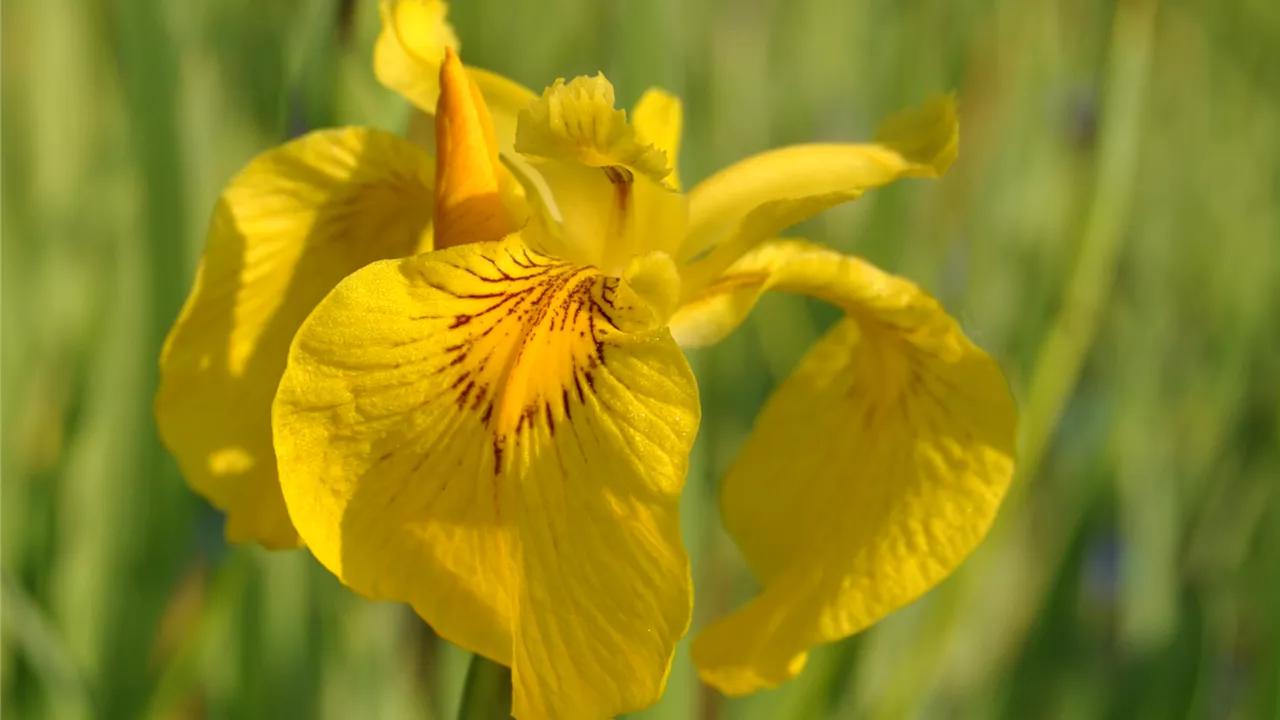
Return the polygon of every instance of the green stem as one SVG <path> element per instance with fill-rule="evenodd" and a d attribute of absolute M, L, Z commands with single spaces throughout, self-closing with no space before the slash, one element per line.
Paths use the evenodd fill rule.
<path fill-rule="evenodd" d="M 504 720 L 511 716 L 512 685 L 510 669 L 475 653 L 472 657 L 466 678 L 458 716 L 458 720 Z"/>

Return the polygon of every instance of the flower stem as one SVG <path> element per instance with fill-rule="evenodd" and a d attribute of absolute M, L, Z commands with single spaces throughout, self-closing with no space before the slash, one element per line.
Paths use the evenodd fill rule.
<path fill-rule="evenodd" d="M 504 720 L 511 716 L 512 685 L 510 669 L 475 653 L 472 657 L 467 674 L 458 716 L 458 720 Z"/>

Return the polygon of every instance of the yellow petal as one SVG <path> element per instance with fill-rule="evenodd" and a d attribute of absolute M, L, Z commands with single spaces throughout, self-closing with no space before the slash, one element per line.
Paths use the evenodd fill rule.
<path fill-rule="evenodd" d="M 514 235 L 501 243 L 466 244 L 415 258 L 374 264 L 341 283 L 306 321 L 294 344 L 274 408 L 274 427 L 285 498 L 296 526 L 318 559 L 352 588 L 370 597 L 409 602 L 444 638 L 513 666 L 516 717 L 608 717 L 653 703 L 661 692 L 675 643 L 688 627 L 691 591 L 675 513 L 699 416 L 696 386 L 681 352 L 626 282 L 529 252 Z"/>
<path fill-rule="evenodd" d="M 161 435 L 192 487 L 228 513 L 227 536 L 232 542 L 258 541 L 272 548 L 294 546 L 299 542 L 281 498 L 271 440 L 270 408 L 293 334 L 306 316 L 339 280 L 372 261 L 412 254 L 430 247 L 431 159 L 404 140 L 379 131 L 349 128 L 316 132 L 257 157 L 227 186 L 216 207 L 195 285 L 166 342 L 161 359 L 161 380 L 155 406 Z"/>
<path fill-rule="evenodd" d="M 446 58 L 441 70 L 441 90 L 437 114 L 437 179 L 435 197 L 435 242 L 437 249 L 473 242 L 497 241 L 515 229 L 508 222 L 500 191 L 498 148 L 488 110 L 478 90 L 468 79 L 459 60 L 452 50 L 446 50 Z"/>
<path fill-rule="evenodd" d="M 804 243 L 781 242 L 764 245 L 735 265 L 724 279 L 686 306 L 673 321 L 685 334 L 698 327 L 703 341 L 727 332 L 766 288 L 811 294 L 838 305 L 847 313 L 770 399 L 724 482 L 721 501 L 725 524 L 764 586 L 761 594 L 738 611 L 709 625 L 691 648 L 704 680 L 731 695 L 743 694 L 789 680 L 802 669 L 808 648 L 852 635 L 923 594 L 953 571 L 986 534 L 1013 474 L 1015 407 L 996 362 L 972 344 L 940 306 L 911 282 L 883 273 L 867 263 Z"/>
<path fill-rule="evenodd" d="M 452 29 L 446 21 L 447 5 L 436 0 L 385 0 L 381 3 L 382 29 L 375 50 L 375 69 L 380 82 L 405 96 L 418 108 L 411 117 L 407 135 L 409 140 L 437 156 L 436 111 L 441 88 L 440 79 L 446 52 L 456 50 L 458 44 Z M 465 68 L 471 84 L 482 95 L 488 135 L 497 142 L 498 153 L 519 166 L 526 163 L 513 152 L 518 113 L 537 98 L 532 92 L 510 79 L 478 68 Z M 513 227 L 522 227 L 531 215 L 523 189 L 506 168 L 499 166 L 495 171 L 507 224 Z M 479 101 L 467 101 L 466 105 L 480 105 Z"/>
<path fill-rule="evenodd" d="M 533 215 L 535 219 L 526 232 L 532 245 L 554 256 L 570 261 L 599 268 L 609 275 L 620 275 L 633 257 L 651 251 L 671 253 L 678 245 L 684 229 L 687 205 L 683 196 L 621 166 L 594 167 L 571 161 L 544 161 L 536 163 L 536 171 L 548 190 L 548 212 Z"/>
<path fill-rule="evenodd" d="M 672 170 L 666 178 L 667 184 L 675 190 L 681 189 L 678 174 L 678 161 L 682 130 L 682 104 L 680 99 L 659 88 L 650 88 L 644 94 L 633 109 L 632 116 L 632 123 L 641 142 L 651 144 L 666 155 L 667 164 Z"/>
<path fill-rule="evenodd" d="M 491 113 L 500 148 L 505 154 L 513 151 L 519 113 L 537 100 L 538 95 L 517 82 L 498 74 L 474 67 L 467 67 L 467 73 L 472 83 L 480 90 Z"/>
<path fill-rule="evenodd" d="M 591 167 L 621 166 L 659 182 L 671 172 L 666 154 L 638 137 L 635 129 L 627 121 L 625 111 L 616 109 L 614 89 L 603 74 L 592 77 L 577 77 L 567 83 L 559 78 L 540 97 L 520 114 L 517 130 L 516 151 L 531 157 L 555 160 L 572 160 Z"/>
<path fill-rule="evenodd" d="M 439 0 L 381 0 L 380 7 L 382 29 L 375 44 L 374 57 L 375 74 L 382 84 L 399 93 L 424 112 L 434 114 L 439 93 L 439 74 L 446 48 L 458 49 L 459 45 L 456 35 L 447 20 L 448 4 Z"/>
<path fill-rule="evenodd" d="M 622 111 L 614 108 L 614 89 L 602 75 L 591 78 L 579 77 L 568 83 L 558 79 L 539 100 L 521 113 L 517 131 L 516 150 L 528 157 L 547 188 L 548 213 L 537 214 L 528 234 L 530 242 L 541 250 L 576 263 L 598 267 L 611 276 L 621 274 L 632 257 L 651 251 L 671 253 L 680 244 L 686 221 L 685 199 L 662 181 L 671 173 L 665 153 L 640 139 Z"/>
<path fill-rule="evenodd" d="M 857 198 L 862 192 L 907 177 L 939 177 L 956 157 L 959 133 L 954 98 L 937 96 L 919 107 L 884 121 L 874 144 L 817 144 L 793 146 L 763 153 L 726 168 L 694 187 L 689 194 L 689 229 L 676 259 L 689 262 L 710 248 L 716 248 L 709 256 L 695 262 L 686 274 L 692 288 L 709 282 L 755 244 L 831 206 Z"/>
<path fill-rule="evenodd" d="M 678 269 L 671 257 L 663 252 L 651 252 L 632 258 L 622 276 L 635 293 L 641 297 L 654 314 L 656 322 L 665 325 L 677 307 L 680 297 L 680 279 Z"/>

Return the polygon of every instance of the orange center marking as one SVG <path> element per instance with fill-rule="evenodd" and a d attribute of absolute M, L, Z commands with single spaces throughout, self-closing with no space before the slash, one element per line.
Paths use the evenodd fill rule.
<path fill-rule="evenodd" d="M 467 336 L 445 350 L 453 355 L 448 365 L 463 367 L 453 384 L 459 408 L 477 413 L 495 437 L 495 470 L 500 470 L 508 442 L 542 425 L 553 434 L 558 423 L 572 419 L 573 407 L 582 405 L 594 388 L 594 375 L 603 359 L 603 337 L 618 330 L 610 318 L 610 305 L 619 280 L 605 277 L 593 268 L 558 263 L 527 253 L 508 254 L 502 250 L 498 259 L 488 259 L 493 273 L 463 269 L 492 288 L 492 292 L 456 294 L 460 299 L 476 300 L 477 309 L 455 316 L 449 329 L 465 331 Z"/>

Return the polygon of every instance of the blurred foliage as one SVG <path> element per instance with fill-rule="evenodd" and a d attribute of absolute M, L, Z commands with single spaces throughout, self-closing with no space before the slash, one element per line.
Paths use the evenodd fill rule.
<path fill-rule="evenodd" d="M 505 73 L 537 89 L 557 77 L 605 71 L 627 105 L 653 83 L 684 96 L 687 116 L 682 172 L 690 182 L 745 154 L 795 141 L 869 138 L 879 116 L 951 88 L 962 98 L 962 157 L 943 182 L 905 182 L 811 221 L 796 232 L 865 256 L 930 288 L 1003 365 L 1023 407 L 1022 474 L 991 538 L 951 581 L 866 633 L 816 653 L 800 679 L 778 690 L 727 701 L 698 683 L 682 646 L 666 697 L 642 718 L 1280 718 L 1280 3 L 1263 0 L 969 0 L 943 3 L 918 0 L 457 0 L 453 12 L 468 62 Z M 159 345 L 187 290 L 218 189 L 256 153 L 310 128 L 349 123 L 403 130 L 409 109 L 373 79 L 370 60 L 378 13 L 372 0 L 4 0 L 0 49 L 2 294 L 1 713 L 14 718 L 454 717 L 468 660 L 402 607 L 358 600 L 303 553 L 226 547 L 219 516 L 185 488 L 157 439 L 150 412 Z M 694 355 L 706 409 L 683 514 L 699 596 L 694 629 L 752 594 L 753 584 L 715 514 L 714 489 L 766 397 L 835 315 L 805 298 L 771 296 L 724 345 Z"/>

